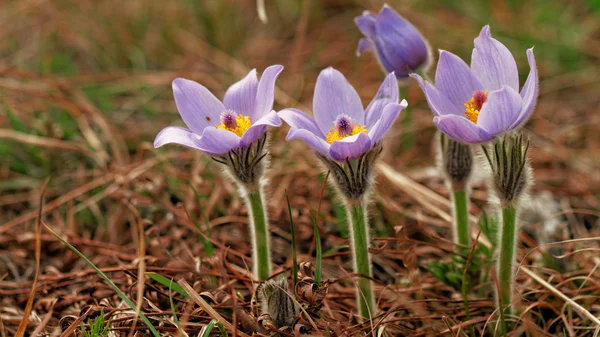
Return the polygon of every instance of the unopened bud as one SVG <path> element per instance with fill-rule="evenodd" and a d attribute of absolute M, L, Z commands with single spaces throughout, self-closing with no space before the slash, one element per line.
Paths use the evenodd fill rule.
<path fill-rule="evenodd" d="M 451 183 L 453 188 L 458 189 L 464 189 L 471 175 L 473 166 L 473 153 L 470 145 L 466 144 L 463 144 L 452 139 L 440 132 L 440 138 L 441 162 L 442 168 L 447 178 Z"/>
<path fill-rule="evenodd" d="M 286 327 L 290 328 L 294 320 L 298 314 L 298 308 L 295 301 L 291 296 L 293 296 L 287 278 L 283 278 L 276 280 L 268 280 L 264 282 L 258 287 L 257 292 L 258 303 L 261 316 L 266 316 L 268 321 L 273 324 L 278 328 Z"/>
<path fill-rule="evenodd" d="M 511 207 L 518 203 L 520 198 L 526 191 L 531 182 L 531 168 L 528 158 L 529 140 L 524 138 L 520 135 L 507 135 L 496 140 L 493 144 L 483 147 L 484 153 L 490 165 L 492 172 L 491 187 L 494 191 L 499 199 L 503 207 Z"/>

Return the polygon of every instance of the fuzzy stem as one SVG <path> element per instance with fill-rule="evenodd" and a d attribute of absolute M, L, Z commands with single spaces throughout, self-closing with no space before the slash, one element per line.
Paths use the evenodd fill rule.
<path fill-rule="evenodd" d="M 369 278 L 362 277 L 358 280 L 357 299 L 360 315 L 364 318 L 369 318 L 373 316 L 375 307 L 374 300 L 373 286 L 370 278 L 372 277 L 371 262 L 369 254 L 369 232 L 365 201 L 361 200 L 360 202 L 347 204 L 347 213 L 349 214 L 350 232 L 352 244 L 354 264 L 354 271 Z"/>
<path fill-rule="evenodd" d="M 513 270 L 515 246 L 516 224 L 516 207 L 502 207 L 502 224 L 500 242 L 500 256 L 498 262 L 499 286 L 499 293 L 498 298 L 500 305 L 500 309 L 502 312 L 510 314 L 511 311 L 509 307 L 511 303 L 512 287 Z"/>
<path fill-rule="evenodd" d="M 253 268 L 255 278 L 261 281 L 268 279 L 271 275 L 271 267 L 270 244 L 268 228 L 267 212 L 264 207 L 262 195 L 262 189 L 252 191 L 248 191 L 245 199 L 249 210 L 249 218 L 251 226 L 252 242 L 254 267 Z"/>
<path fill-rule="evenodd" d="M 470 246 L 470 238 L 468 218 L 468 196 L 466 191 L 464 190 L 453 189 L 454 208 L 455 226 L 455 239 L 460 246 L 464 246 L 467 250 Z"/>

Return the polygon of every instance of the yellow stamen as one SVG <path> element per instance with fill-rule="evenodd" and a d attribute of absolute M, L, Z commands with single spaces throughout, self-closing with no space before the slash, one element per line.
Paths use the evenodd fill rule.
<path fill-rule="evenodd" d="M 477 123 L 478 117 L 483 104 L 487 101 L 487 97 L 488 91 L 483 92 L 479 90 L 474 92 L 473 97 L 464 104 L 465 108 L 465 117 L 474 123 Z"/>
<path fill-rule="evenodd" d="M 227 130 L 232 132 L 241 137 L 251 126 L 252 125 L 249 117 L 247 116 L 239 115 L 235 117 L 236 123 L 237 124 L 235 128 L 231 128 L 227 127 L 223 122 L 219 125 L 215 125 L 216 128 Z"/>
<path fill-rule="evenodd" d="M 340 134 L 337 128 L 335 127 L 330 130 L 327 134 L 326 141 L 330 144 L 337 140 L 340 140 L 345 138 L 351 136 L 361 133 L 366 133 L 368 132 L 366 127 L 362 125 L 358 124 L 354 124 L 352 129 L 351 132 L 344 135 Z"/>

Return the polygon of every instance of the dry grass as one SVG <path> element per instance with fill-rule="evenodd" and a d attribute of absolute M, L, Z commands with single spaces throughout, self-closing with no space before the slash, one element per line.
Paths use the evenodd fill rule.
<path fill-rule="evenodd" d="M 41 214 L 42 221 L 80 250 L 121 288 L 164 335 L 195 336 L 213 317 L 232 325 L 229 332 L 242 336 L 261 329 L 253 302 L 246 211 L 233 186 L 218 175 L 218 167 L 206 156 L 174 146 L 154 151 L 150 142 L 163 126 L 181 123 L 171 96 L 170 81 L 178 75 L 197 80 L 221 97 L 225 87 L 254 67 L 260 70 L 276 62 L 287 67 L 278 81 L 276 108 L 293 106 L 310 110 L 313 86 L 320 69 L 330 65 L 340 69 L 358 89 L 366 104 L 384 78 L 372 56 L 354 57 L 359 34 L 351 20 L 365 8 L 378 9 L 380 1 L 266 1 L 269 25 L 259 23 L 254 1 L 173 1 L 169 2 L 68 0 L 58 1 L 25 0 L 5 2 L 0 13 L 0 212 L 0 337 L 15 335 L 30 299 L 33 303 L 26 334 L 59 336 L 79 332 L 79 324 L 99 314 L 101 308 L 122 336 L 147 333 L 139 319 L 85 263 L 47 232 L 41 232 L 42 255 L 36 284 L 36 224 L 45 178 L 50 177 Z M 483 24 L 490 23 L 494 34 L 514 51 L 522 74 L 526 74 L 525 48 L 534 45 L 541 79 L 539 106 L 525 129 L 532 141 L 531 157 L 537 180 L 532 192 L 550 191 L 561 207 L 551 215 L 564 230 L 553 236 L 539 235 L 543 222 L 525 222 L 519 240 L 516 307 L 521 308 L 515 335 L 540 336 L 598 336 L 600 281 L 600 173 L 600 95 L 600 11 L 590 1 L 481 2 L 464 0 L 441 5 L 435 1 L 390 1 L 392 5 L 421 28 L 433 46 L 469 57 L 473 38 Z M 461 295 L 432 276 L 424 267 L 428 260 L 449 260 L 450 209 L 444 184 L 435 170 L 431 143 L 435 130 L 419 87 L 411 83 L 407 99 L 413 108 L 414 147 L 402 148 L 400 123 L 388 134 L 372 210 L 374 268 L 380 313 L 372 322 L 357 323 L 347 244 L 341 231 L 339 207 L 328 189 L 320 202 L 322 177 L 312 155 L 301 142 L 285 143 L 286 126 L 272 131 L 269 209 L 277 274 L 291 270 L 290 236 L 285 191 L 289 191 L 301 262 L 314 261 L 313 230 L 309 212 L 319 206 L 323 217 L 320 225 L 324 248 L 323 275 L 331 282 L 317 286 L 307 270 L 298 301 L 308 308 L 293 326 L 293 334 L 352 336 L 384 330 L 392 335 L 429 336 L 465 336 L 473 326 L 477 335 L 491 335 L 497 318 L 491 293 L 469 297 L 470 320 L 466 320 Z M 193 301 L 174 293 L 173 297 L 179 328 L 171 310 L 168 288 L 144 276 L 151 271 L 191 286 L 198 295 Z M 474 223 L 487 205 L 486 188 L 479 183 L 474 185 L 472 210 Z M 215 256 L 208 256 L 201 239 L 209 225 Z M 562 272 L 541 263 L 543 253 L 553 255 Z M 492 289 L 490 282 L 479 287 Z"/>

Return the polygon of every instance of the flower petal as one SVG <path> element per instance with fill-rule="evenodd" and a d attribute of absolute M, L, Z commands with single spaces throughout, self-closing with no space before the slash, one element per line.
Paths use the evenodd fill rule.
<path fill-rule="evenodd" d="M 535 58 L 533 53 L 533 49 L 528 49 L 527 52 L 528 60 L 530 68 L 530 72 L 520 94 L 523 100 L 523 104 L 522 106 L 520 115 L 511 127 L 511 129 L 517 128 L 521 125 L 528 119 L 536 104 L 538 96 L 539 86 L 538 82 L 539 82 Z"/>
<path fill-rule="evenodd" d="M 356 53 L 358 55 L 356 56 L 360 56 L 364 51 L 373 51 L 374 49 L 374 47 L 370 40 L 366 38 L 361 38 L 359 41 Z"/>
<path fill-rule="evenodd" d="M 240 146 L 240 139 L 237 135 L 230 131 L 213 127 L 206 127 L 199 141 L 199 146 L 200 150 L 212 155 L 222 155 Z"/>
<path fill-rule="evenodd" d="M 256 69 L 253 69 L 241 80 L 235 83 L 228 88 L 225 94 L 223 102 L 225 107 L 232 110 L 241 115 L 249 116 L 253 113 L 255 105 L 255 100 L 257 95 L 258 81 L 256 73 Z"/>
<path fill-rule="evenodd" d="M 199 150 L 198 143 L 200 136 L 196 135 L 191 130 L 184 128 L 171 126 L 163 129 L 158 133 L 154 141 L 154 147 L 158 148 L 166 144 L 173 143 L 182 145 Z"/>
<path fill-rule="evenodd" d="M 172 87 L 176 105 L 179 112 L 186 125 L 193 131 L 198 134 L 202 134 L 203 130 L 207 127 L 219 122 L 220 114 L 225 110 L 224 106 L 210 91 L 200 84 L 193 81 L 181 78 L 177 78 L 172 83 Z"/>
<path fill-rule="evenodd" d="M 504 84 L 518 92 L 519 86 L 518 69 L 514 58 L 508 49 L 501 43 L 491 37 L 490 29 L 489 25 L 485 25 L 481 31 L 479 36 L 474 40 L 475 46 L 472 54 L 471 67 L 472 71 L 477 77 L 486 90 L 492 91 L 500 89 Z"/>
<path fill-rule="evenodd" d="M 308 115 L 301 111 L 297 109 L 292 108 L 288 108 L 278 112 L 279 117 L 285 121 L 291 128 L 298 129 L 304 129 L 316 135 L 321 138 L 325 139 L 325 135 L 321 131 L 318 126 L 315 120 Z"/>
<path fill-rule="evenodd" d="M 376 21 L 376 34 L 382 45 L 382 52 L 390 63 L 394 65 L 394 71 L 396 71 L 396 76 L 407 77 L 410 72 L 413 72 L 427 64 L 429 57 L 429 50 L 426 41 L 417 29 L 389 6 L 384 5 L 381 11 L 378 13 Z"/>
<path fill-rule="evenodd" d="M 322 138 L 306 129 L 301 129 L 291 128 L 287 135 L 286 140 L 299 139 L 303 140 L 310 148 L 319 153 L 325 156 L 329 156 L 330 149 L 330 145 Z"/>
<path fill-rule="evenodd" d="M 364 36 L 371 38 L 375 36 L 375 28 L 376 18 L 373 14 L 368 11 L 364 11 L 361 16 L 355 17 L 354 21 L 357 26 Z"/>
<path fill-rule="evenodd" d="M 323 134 L 326 134 L 334 126 L 334 122 L 340 114 L 345 114 L 354 120 L 362 124 L 364 123 L 364 110 L 359 96 L 355 90 L 342 74 L 334 68 L 330 67 L 321 71 L 316 83 L 314 94 L 313 110 L 316 122 Z"/>
<path fill-rule="evenodd" d="M 368 134 L 371 141 L 374 144 L 378 142 L 382 139 L 399 115 L 402 110 L 406 108 L 408 104 L 406 100 L 402 100 L 401 104 L 394 103 L 390 103 L 386 105 L 381 116 L 380 120 L 370 129 Z"/>
<path fill-rule="evenodd" d="M 366 133 L 358 133 L 358 134 L 334 141 L 331 145 L 330 150 L 330 157 L 335 160 L 339 161 L 343 161 L 347 159 L 351 159 L 356 158 L 360 156 L 370 150 L 372 143 L 369 137 Z"/>
<path fill-rule="evenodd" d="M 249 146 L 255 141 L 265 134 L 267 130 L 267 126 L 271 126 L 278 127 L 281 125 L 281 120 L 275 111 L 271 111 L 271 112 L 267 114 L 254 123 L 242 136 L 241 139 L 240 146 L 245 147 Z"/>
<path fill-rule="evenodd" d="M 470 99 L 472 98 L 474 91 L 483 89 L 478 79 L 474 76 L 469 67 L 461 58 L 447 51 L 441 50 L 435 76 L 436 89 L 444 95 L 456 106 L 461 106 Z"/>
<path fill-rule="evenodd" d="M 410 77 L 416 78 L 421 88 L 424 93 L 428 103 L 433 113 L 437 116 L 449 115 L 453 115 L 464 116 L 464 109 L 462 106 L 458 106 L 451 102 L 447 97 L 434 87 L 428 82 L 423 80 L 420 75 L 413 73 Z"/>
<path fill-rule="evenodd" d="M 434 122 L 438 128 L 448 136 L 461 143 L 474 144 L 486 143 L 495 137 L 491 135 L 488 132 L 464 117 L 453 115 L 447 115 L 445 116 L 438 116 L 434 117 Z"/>
<path fill-rule="evenodd" d="M 365 111 L 365 126 L 370 130 L 381 117 L 384 107 L 391 103 L 397 103 L 399 99 L 399 92 L 397 80 L 393 72 L 392 74 L 387 75 L 384 81 L 381 85 L 372 101 L 370 102 Z"/>
<path fill-rule="evenodd" d="M 495 136 L 510 130 L 510 128 L 517 119 L 521 110 L 522 103 L 522 99 L 518 92 L 507 86 L 503 86 L 501 90 L 494 91 L 489 93 L 486 102 L 484 103 L 478 116 L 477 125 L 484 129 L 490 134 Z"/>
<path fill-rule="evenodd" d="M 265 70 L 261 76 L 257 91 L 254 110 L 250 116 L 251 121 L 253 123 L 272 111 L 274 98 L 275 81 L 283 69 L 283 66 L 279 65 L 274 65 L 265 69 Z"/>

